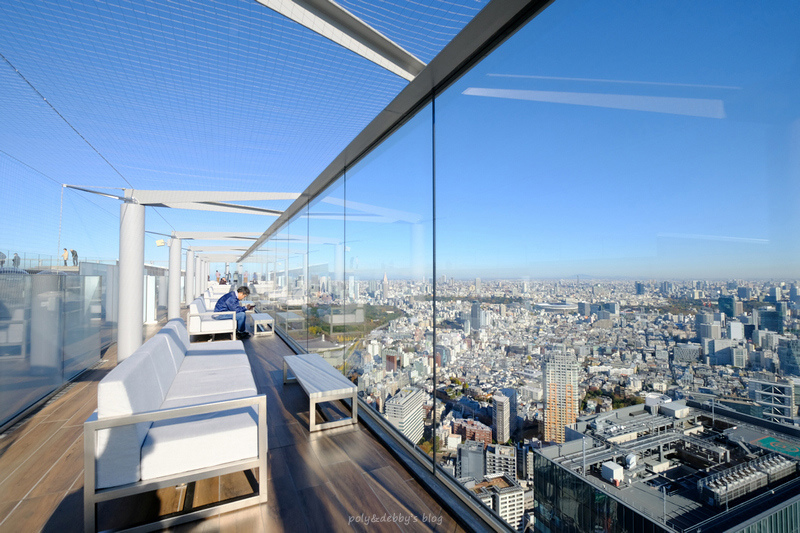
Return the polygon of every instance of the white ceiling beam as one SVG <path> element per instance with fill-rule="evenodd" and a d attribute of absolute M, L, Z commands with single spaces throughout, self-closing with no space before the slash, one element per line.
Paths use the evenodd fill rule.
<path fill-rule="evenodd" d="M 139 204 L 147 205 L 189 203 L 205 202 L 256 201 L 289 200 L 294 200 L 300 197 L 299 193 L 253 192 L 237 191 L 192 191 L 170 190 L 147 190 L 125 189 L 125 196 L 135 198 Z"/>
<path fill-rule="evenodd" d="M 383 68 L 409 81 L 413 80 L 426 65 L 413 55 L 351 13 L 332 1 L 326 0 L 255 0 L 259 3 L 271 9 L 343 47 L 361 56 Z"/>
<path fill-rule="evenodd" d="M 258 232 L 227 232 L 223 231 L 211 232 L 189 231 L 187 232 L 174 232 L 173 237 L 179 239 L 204 240 L 255 240 L 262 234 Z"/>

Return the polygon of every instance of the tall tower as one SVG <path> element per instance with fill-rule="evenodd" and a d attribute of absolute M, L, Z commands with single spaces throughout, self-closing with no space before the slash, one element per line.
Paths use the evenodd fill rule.
<path fill-rule="evenodd" d="M 502 388 L 501 393 L 509 398 L 509 404 L 510 408 L 509 421 L 510 433 L 513 434 L 517 429 L 517 418 L 518 412 L 517 393 L 516 389 L 512 388 Z"/>
<path fill-rule="evenodd" d="M 577 418 L 579 398 L 578 379 L 578 363 L 574 356 L 556 352 L 549 355 L 545 361 L 543 374 L 546 399 L 544 440 L 563 444 L 565 439 L 564 434 L 564 427 L 575 422 Z"/>
<path fill-rule="evenodd" d="M 425 398 L 425 394 L 422 390 L 412 387 L 403 389 L 391 398 L 385 402 L 385 414 L 387 419 L 407 438 L 414 444 L 417 444 L 423 436 L 424 430 L 424 418 L 423 405 Z"/>
<path fill-rule="evenodd" d="M 483 317 L 480 302 L 476 300 L 472 302 L 471 311 L 471 316 L 470 320 L 471 324 L 471 329 L 477 330 L 485 326 L 482 321 Z"/>
<path fill-rule="evenodd" d="M 388 299 L 388 280 L 387 275 L 385 272 L 382 284 L 382 295 L 383 299 Z"/>
<path fill-rule="evenodd" d="M 497 442 L 502 444 L 508 441 L 511 437 L 510 424 L 510 419 L 511 409 L 510 398 L 501 394 L 495 394 L 493 397 L 494 402 L 493 407 L 493 423 L 495 427 L 496 437 Z"/>

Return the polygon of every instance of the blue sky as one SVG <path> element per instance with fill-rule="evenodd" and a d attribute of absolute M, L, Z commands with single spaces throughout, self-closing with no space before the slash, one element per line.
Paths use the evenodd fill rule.
<path fill-rule="evenodd" d="M 558 0 L 436 100 L 437 273 L 460 277 L 571 277 L 576 274 L 653 278 L 800 277 L 798 193 L 800 180 L 800 6 L 794 2 L 588 2 Z M 181 20 L 181 9 L 148 2 L 147 16 L 137 15 L 128 1 L 98 4 L 73 2 L 60 6 L 14 2 L 1 7 L 0 50 L 111 164 L 104 162 L 7 64 L 0 62 L 3 123 L 0 127 L 0 208 L 5 215 L 0 250 L 55 254 L 59 241 L 86 257 L 115 258 L 118 252 L 118 202 L 68 190 L 62 195 L 60 183 L 126 188 L 125 178 L 139 188 L 301 191 L 404 83 L 313 35 L 248 3 L 227 2 Z M 407 213 L 406 220 L 363 222 L 364 211 L 348 208 L 346 268 L 362 277 L 415 277 L 432 274 L 431 106 L 350 172 L 331 197 Z M 264 231 L 272 218 L 147 209 L 148 231 L 231 229 Z M 309 233 L 336 239 L 342 234 L 342 221 L 314 219 Z M 81 20 L 110 17 L 122 26 L 105 34 L 87 34 Z M 166 262 L 167 253 L 151 234 L 146 240 L 146 258 Z M 314 248 L 310 262 L 335 262 L 331 245 Z M 331 204 L 317 203 L 311 211 L 343 212 Z M 339 64 L 340 71 L 319 70 L 319 60 Z M 429 33 L 418 54 L 430 53 Z M 289 233 L 304 233 L 302 222 Z"/>

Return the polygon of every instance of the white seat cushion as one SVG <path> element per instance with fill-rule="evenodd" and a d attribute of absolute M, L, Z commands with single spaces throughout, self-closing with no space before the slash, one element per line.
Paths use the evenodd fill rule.
<path fill-rule="evenodd" d="M 209 396 L 227 393 L 241 393 L 245 396 L 252 396 L 257 394 L 255 383 L 249 367 L 239 367 L 235 368 L 217 369 L 200 372 L 180 372 L 176 377 L 166 396 L 164 401 L 171 400 L 197 398 L 202 399 Z"/>
<path fill-rule="evenodd" d="M 192 347 L 183 361 L 180 371 L 181 373 L 201 371 L 216 370 L 228 368 L 245 368 L 250 369 L 249 361 L 244 351 L 243 344 L 239 341 L 218 341 L 211 343 L 204 343 Z"/>
<path fill-rule="evenodd" d="M 160 421 L 153 424 L 141 449 L 141 478 L 145 480 L 219 465 L 243 459 L 255 458 L 258 454 L 258 432 L 256 408 L 246 408 L 231 411 L 189 417 L 168 421 Z"/>

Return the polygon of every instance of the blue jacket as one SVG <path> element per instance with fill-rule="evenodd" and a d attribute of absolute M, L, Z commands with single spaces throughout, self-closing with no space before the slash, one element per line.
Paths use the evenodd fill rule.
<path fill-rule="evenodd" d="M 219 299 L 216 304 L 214 310 L 216 312 L 228 311 L 229 312 L 245 312 L 246 308 L 240 305 L 237 294 L 237 292 L 228 292 Z"/>

